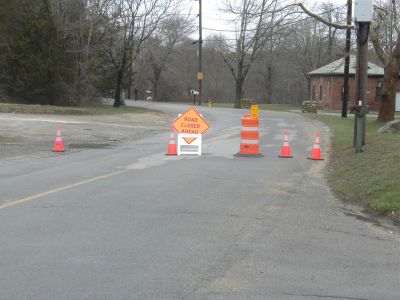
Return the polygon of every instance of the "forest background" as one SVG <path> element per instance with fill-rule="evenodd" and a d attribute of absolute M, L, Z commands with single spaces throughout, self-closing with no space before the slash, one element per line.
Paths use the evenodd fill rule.
<path fill-rule="evenodd" d="M 0 0 L 0 95 L 0 101 L 78 106 L 95 103 L 103 97 L 114 98 L 116 106 L 122 104 L 122 97 L 144 99 L 146 90 L 150 90 L 155 101 L 192 101 L 190 90 L 197 89 L 198 53 L 198 12 L 191 9 L 187 2 L 172 0 Z M 290 6 L 291 1 L 262 0 L 225 0 L 220 11 L 231 19 L 231 29 L 208 28 L 202 42 L 203 85 L 204 100 L 210 99 L 214 102 L 234 102 L 238 98 L 253 98 L 258 103 L 300 103 L 309 98 L 307 73 L 345 55 L 345 30 L 329 27 L 309 16 L 296 6 Z M 336 2 L 319 2 L 309 8 L 320 17 L 335 23 L 346 23 L 346 6 Z M 370 60 L 383 66 L 371 43 Z M 352 53 L 356 45 L 356 36 L 353 30 L 352 39 Z M 379 1 L 382 7 L 390 6 L 391 1 Z M 389 39 L 389 30 L 385 30 L 384 38 Z"/>

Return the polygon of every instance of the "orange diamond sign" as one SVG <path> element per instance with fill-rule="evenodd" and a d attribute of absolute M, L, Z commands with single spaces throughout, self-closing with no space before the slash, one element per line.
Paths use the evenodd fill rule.
<path fill-rule="evenodd" d="M 203 134 L 209 127 L 209 126 L 199 113 L 193 108 L 192 107 L 172 122 L 172 126 L 177 130 L 178 134 Z M 183 138 L 189 144 L 193 142 L 197 138 Z"/>

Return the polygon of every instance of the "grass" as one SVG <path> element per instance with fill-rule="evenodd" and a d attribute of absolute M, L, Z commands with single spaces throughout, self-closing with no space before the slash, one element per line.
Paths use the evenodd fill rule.
<path fill-rule="evenodd" d="M 336 110 L 326 109 L 320 110 L 319 108 L 318 112 L 323 113 L 333 113 L 340 114 L 343 112 L 340 110 Z M 378 111 L 370 111 L 369 114 L 375 117 L 379 116 L 378 115 Z M 395 118 L 400 117 L 400 112 L 395 112 Z M 348 112 L 348 116 L 352 114 L 349 108 Z"/>
<path fill-rule="evenodd" d="M 122 106 L 118 108 L 115 108 L 111 106 L 99 105 L 100 106 L 78 107 L 64 107 L 60 106 L 40 105 L 28 105 L 20 104 L 0 103 L 0 112 L 7 113 L 21 113 L 44 114 L 67 115 L 101 115 L 110 114 L 133 113 L 140 113 L 149 112 L 150 110 L 144 108 L 136 107 L 132 107 Z"/>
<path fill-rule="evenodd" d="M 356 154 L 352 146 L 353 142 L 353 135 L 354 121 L 352 118 L 348 119 L 343 119 L 337 116 L 311 115 L 309 116 L 325 123 L 333 130 L 332 145 L 333 149 L 328 174 L 328 180 L 330 185 L 337 196 L 343 200 L 351 203 L 374 209 L 382 214 L 393 216 L 399 222 L 400 220 L 400 134 L 393 134 L 387 133 L 381 134 L 376 131 L 383 125 L 372 118 L 367 120 L 367 130 L 366 143 L 363 153 Z"/>

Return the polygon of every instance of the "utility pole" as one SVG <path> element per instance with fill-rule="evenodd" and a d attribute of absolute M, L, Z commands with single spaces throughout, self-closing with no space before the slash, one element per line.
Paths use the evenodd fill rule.
<path fill-rule="evenodd" d="M 346 31 L 346 36 L 345 55 L 344 76 L 343 92 L 342 107 L 342 118 L 347 118 L 347 109 L 349 98 L 349 76 L 350 58 L 350 54 L 351 34 L 351 30 L 349 27 Z M 351 25 L 352 19 L 352 0 L 347 0 L 347 25 Z"/>
<path fill-rule="evenodd" d="M 356 83 L 356 103 L 353 108 L 355 114 L 354 131 L 354 140 L 353 145 L 357 153 L 363 152 L 362 146 L 365 145 L 366 117 L 369 111 L 368 107 L 367 98 L 368 68 L 368 38 L 370 22 L 372 21 L 372 0 L 357 0 L 354 11 L 357 28 L 357 60 Z"/>
<path fill-rule="evenodd" d="M 199 100 L 198 105 L 201 106 L 202 100 L 202 82 L 203 78 L 202 67 L 202 42 L 203 44 L 202 35 L 202 0 L 199 0 L 199 47 L 198 60 L 199 58 L 198 65 L 198 72 L 197 76 L 198 82 L 199 96 Z"/>

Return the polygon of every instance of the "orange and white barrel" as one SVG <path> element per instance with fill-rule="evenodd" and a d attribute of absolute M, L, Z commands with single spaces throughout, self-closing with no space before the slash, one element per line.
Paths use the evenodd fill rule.
<path fill-rule="evenodd" d="M 244 114 L 241 120 L 240 146 L 240 150 L 237 156 L 261 156 L 259 152 L 259 122 L 258 118 L 252 118 L 250 114 Z"/>

